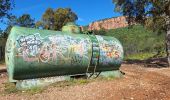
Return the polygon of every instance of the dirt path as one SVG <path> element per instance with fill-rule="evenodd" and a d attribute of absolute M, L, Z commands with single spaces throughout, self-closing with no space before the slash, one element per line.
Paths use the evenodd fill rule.
<path fill-rule="evenodd" d="M 6 66 L 4 64 L 0 64 L 0 68 L 5 68 Z"/>
<path fill-rule="evenodd" d="M 141 66 L 137 65 L 122 65 L 121 69 L 124 73 L 125 71 L 125 76 L 122 78 L 117 79 L 108 81 L 108 80 L 90 82 L 90 83 L 82 85 L 71 86 L 63 87 L 50 87 L 46 90 L 41 93 L 35 94 L 34 95 L 22 93 L 18 94 L 12 93 L 14 94 L 1 94 L 0 96 L 0 100 L 170 100 L 170 68 L 145 68 Z M 7 81 L 7 77 L 4 73 L 3 75 L 0 75 L 0 92 L 3 93 L 4 89 L 4 85 L 3 83 Z"/>
<path fill-rule="evenodd" d="M 3 64 L 0 64 L 0 73 L 8 71 L 6 69 L 6 66 Z"/>

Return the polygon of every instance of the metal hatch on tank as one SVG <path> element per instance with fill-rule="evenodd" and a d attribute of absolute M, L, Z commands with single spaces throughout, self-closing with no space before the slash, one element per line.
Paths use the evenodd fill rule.
<path fill-rule="evenodd" d="M 17 82 L 18 86 L 24 88 L 24 87 L 29 88 L 33 85 L 28 85 L 34 83 L 34 85 L 42 82 L 43 81 L 39 82 L 40 78 L 45 78 L 46 82 L 49 83 L 54 82 L 60 80 L 63 80 L 67 77 L 67 79 L 74 75 L 74 76 L 82 74 L 87 75 L 90 73 L 101 73 L 110 71 L 111 72 L 115 72 L 112 70 L 118 70 L 122 62 L 123 58 L 123 49 L 121 44 L 116 38 L 112 37 L 96 35 L 91 35 L 81 34 L 79 27 L 74 24 L 70 23 L 62 28 L 62 31 L 40 30 L 36 29 L 20 27 L 13 27 L 7 40 L 6 47 L 6 51 L 5 55 L 8 74 L 10 82 Z M 51 80 L 45 77 L 53 77 Z M 59 79 L 54 78 L 54 77 L 60 76 Z M 22 84 L 27 84 L 27 86 Z M 64 78 L 61 79 L 61 76 Z"/>

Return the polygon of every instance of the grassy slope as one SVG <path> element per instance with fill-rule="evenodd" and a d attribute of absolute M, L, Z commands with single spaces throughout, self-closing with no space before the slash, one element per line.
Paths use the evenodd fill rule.
<path fill-rule="evenodd" d="M 109 36 L 113 36 L 120 40 L 124 48 L 125 54 L 125 59 L 146 59 L 153 56 L 153 55 L 157 54 L 158 51 L 164 52 L 165 51 L 164 38 L 164 34 L 159 35 L 151 31 L 147 30 L 143 27 L 139 25 L 137 25 L 130 29 L 126 28 L 128 27 L 124 28 L 120 28 L 106 31 L 106 33 L 105 35 Z"/>

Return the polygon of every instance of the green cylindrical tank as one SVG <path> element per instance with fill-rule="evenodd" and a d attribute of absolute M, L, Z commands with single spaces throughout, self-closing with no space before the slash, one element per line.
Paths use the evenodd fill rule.
<path fill-rule="evenodd" d="M 116 69 L 119 69 L 123 58 L 123 49 L 121 44 L 116 38 L 112 37 L 103 36 L 95 35 L 75 34 L 71 34 L 67 31 L 66 33 L 66 27 L 64 32 L 60 31 L 56 31 L 42 30 L 28 28 L 18 27 L 13 27 L 8 38 L 6 46 L 6 64 L 10 82 L 14 82 L 18 80 L 37 78 L 66 75 L 71 75 L 87 73 L 95 71 L 95 72 L 108 71 Z"/>
<path fill-rule="evenodd" d="M 79 34 L 81 32 L 80 27 L 78 27 L 75 23 L 71 22 L 68 23 L 64 26 L 62 28 L 62 32 L 69 33 L 67 34 L 78 33 Z"/>

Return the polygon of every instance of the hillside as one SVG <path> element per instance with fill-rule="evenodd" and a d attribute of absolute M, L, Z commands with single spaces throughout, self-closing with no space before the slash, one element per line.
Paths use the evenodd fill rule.
<path fill-rule="evenodd" d="M 121 17 L 116 17 L 104 19 L 96 21 L 93 22 L 89 24 L 88 29 L 89 30 L 94 30 L 107 29 L 107 30 L 110 29 L 114 29 L 128 26 L 126 19 L 124 16 L 119 16 Z"/>
<path fill-rule="evenodd" d="M 113 36 L 120 40 L 124 48 L 125 54 L 125 56 L 129 58 L 129 57 L 135 59 L 143 59 L 154 56 L 155 55 L 159 55 L 159 56 L 165 53 L 165 47 L 164 42 L 165 44 L 164 38 L 164 34 L 157 35 L 159 34 L 153 33 L 153 32 L 146 29 L 142 26 L 141 25 L 137 25 L 130 29 L 127 28 L 129 27 L 115 29 L 107 30 L 102 30 L 95 32 L 98 34 L 100 34 L 108 36 Z M 134 55 L 138 55 L 137 58 L 132 56 Z"/>

